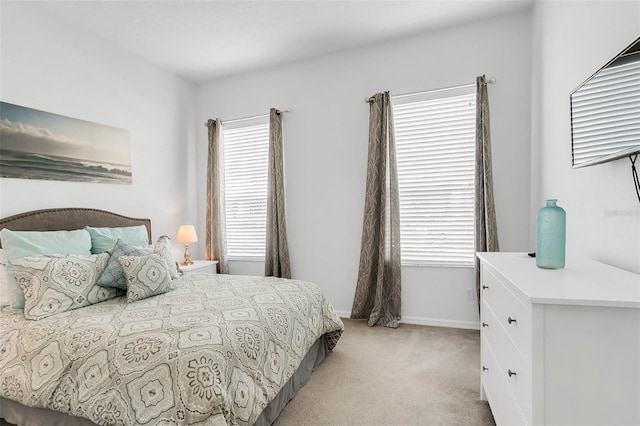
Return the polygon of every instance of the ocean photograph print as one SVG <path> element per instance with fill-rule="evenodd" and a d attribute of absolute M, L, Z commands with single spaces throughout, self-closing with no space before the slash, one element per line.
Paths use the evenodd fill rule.
<path fill-rule="evenodd" d="M 71 181 L 123 184 L 131 184 L 132 176 L 129 131 L 4 102 L 0 102 L 0 177 L 8 178 Z"/>

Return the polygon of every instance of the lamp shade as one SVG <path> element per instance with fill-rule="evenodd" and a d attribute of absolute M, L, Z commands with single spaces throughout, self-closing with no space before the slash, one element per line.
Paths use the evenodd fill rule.
<path fill-rule="evenodd" d="M 183 225 L 185 226 L 180 226 L 176 238 L 176 242 L 181 243 L 189 243 L 198 241 L 197 235 L 194 226 L 188 225 Z"/>

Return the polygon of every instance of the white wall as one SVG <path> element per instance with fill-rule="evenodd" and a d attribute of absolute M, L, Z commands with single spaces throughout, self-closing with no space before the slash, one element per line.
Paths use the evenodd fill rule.
<path fill-rule="evenodd" d="M 532 205 L 532 227 L 535 227 L 535 212 L 547 198 L 559 198 L 559 203 L 567 212 L 567 256 L 587 256 L 640 274 L 640 211 L 631 176 L 631 165 L 628 158 L 586 168 L 572 169 L 569 105 L 569 93 L 640 35 L 640 1 L 538 1 L 533 16 L 533 43 L 534 59 L 532 122 L 533 128 L 532 146 L 535 164 L 540 164 L 533 170 Z"/>
<path fill-rule="evenodd" d="M 568 214 L 568 255 L 595 258 L 640 273 L 640 214 L 631 179 L 628 159 L 578 170 L 571 169 L 568 97 L 570 91 L 640 34 L 640 3 L 629 1 L 537 1 L 531 24 L 528 12 L 300 62 L 276 68 L 194 86 L 103 41 L 74 30 L 63 21 L 29 3 L 1 2 L 0 100 L 130 130 L 134 184 L 122 185 L 0 179 L 0 217 L 32 209 L 74 205 L 110 209 L 127 215 L 152 217 L 154 235 L 173 234 L 181 223 L 195 223 L 204 234 L 205 119 L 216 117 L 229 119 L 268 112 L 271 106 L 294 109 L 284 120 L 288 226 L 294 277 L 319 283 L 339 311 L 350 312 L 357 273 L 364 194 L 368 108 L 362 99 L 384 89 L 397 94 L 474 82 L 475 76 L 483 73 L 498 80 L 489 88 L 492 116 L 495 185 L 501 250 L 508 251 L 532 250 L 536 211 L 546 198 L 557 197 Z M 473 286 L 473 271 L 462 269 L 403 268 L 403 317 L 410 322 L 471 326 L 477 321 L 475 302 L 464 300 L 464 290 Z M 262 273 L 262 264 L 233 264 L 234 273 Z M 203 243 L 192 244 L 194 257 L 203 255 Z"/>
<path fill-rule="evenodd" d="M 130 130 L 133 184 L 129 185 L 0 179 L 0 217 L 34 209 L 77 206 L 106 209 L 130 216 L 152 218 L 153 236 L 167 234 L 173 238 L 179 224 L 195 222 L 195 174 L 189 165 L 194 163 L 195 131 L 195 86 L 155 67 L 101 40 L 73 30 L 73 26 L 30 3 L 1 2 L 1 53 L 0 100 L 7 102 L 120 128 Z"/>
<path fill-rule="evenodd" d="M 530 22 L 528 13 L 520 13 L 450 29 L 290 64 L 286 66 L 209 82 L 197 88 L 198 153 L 197 172 L 199 213 L 204 211 L 206 156 L 206 132 L 202 124 L 209 118 L 231 119 L 266 113 L 270 107 L 292 108 L 293 112 L 283 117 L 285 156 L 287 222 L 292 266 L 294 278 L 313 281 L 323 289 L 337 310 L 344 314 L 351 310 L 357 274 L 363 213 L 367 147 L 368 107 L 363 98 L 384 90 L 399 94 L 473 83 L 477 75 L 485 74 L 498 80 L 488 89 L 491 103 L 495 186 L 500 244 L 504 251 L 529 251 L 529 215 L 530 55 Z M 475 287 L 473 269 L 403 268 L 403 317 L 407 322 L 477 327 L 477 304 L 464 299 L 465 289 Z M 263 273 L 263 264 L 231 263 L 231 273 Z M 204 219 L 201 213 L 197 224 L 203 229 Z"/>

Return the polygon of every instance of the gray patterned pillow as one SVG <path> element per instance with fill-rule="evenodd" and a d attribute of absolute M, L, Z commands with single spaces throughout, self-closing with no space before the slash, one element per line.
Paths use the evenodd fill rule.
<path fill-rule="evenodd" d="M 173 290 L 171 277 L 165 261 L 158 253 L 153 253 L 145 256 L 121 256 L 119 260 L 126 277 L 128 285 L 127 290 L 127 302 L 132 302 L 168 292 Z"/>
<path fill-rule="evenodd" d="M 125 290 L 127 289 L 127 282 L 121 265 L 118 260 L 122 256 L 141 256 L 151 254 L 153 251 L 146 248 L 127 244 L 124 240 L 118 239 L 111 253 L 111 256 L 105 268 L 97 281 L 97 285 L 105 287 L 113 287 Z"/>
<path fill-rule="evenodd" d="M 15 281 L 25 292 L 25 303 L 24 314 L 27 319 L 39 319 L 93 304 L 110 299 L 118 295 L 118 290 L 114 288 L 106 288 L 94 285 L 105 267 L 109 258 L 107 253 L 96 255 L 42 255 L 23 257 L 9 261 L 7 265 L 7 271 L 11 280 Z"/>

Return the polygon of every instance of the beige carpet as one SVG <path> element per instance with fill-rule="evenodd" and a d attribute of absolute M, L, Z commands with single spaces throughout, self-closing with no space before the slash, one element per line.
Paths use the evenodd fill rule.
<path fill-rule="evenodd" d="M 487 402 L 479 400 L 480 354 L 479 331 L 402 324 L 396 330 L 380 327 L 367 327 L 366 322 L 345 319 L 345 332 L 335 349 L 313 375 L 306 385 L 284 409 L 274 426 L 329 425 L 495 425 Z"/>
<path fill-rule="evenodd" d="M 402 324 L 397 330 L 380 327 L 367 327 L 366 322 L 343 319 L 346 330 L 335 349 L 283 411 L 273 426 L 391 425 L 395 426 L 414 425 L 495 425 L 487 403 L 479 400 L 479 369 L 480 347 L 478 331 Z M 7 424 L 0 420 L 0 426 Z"/>

